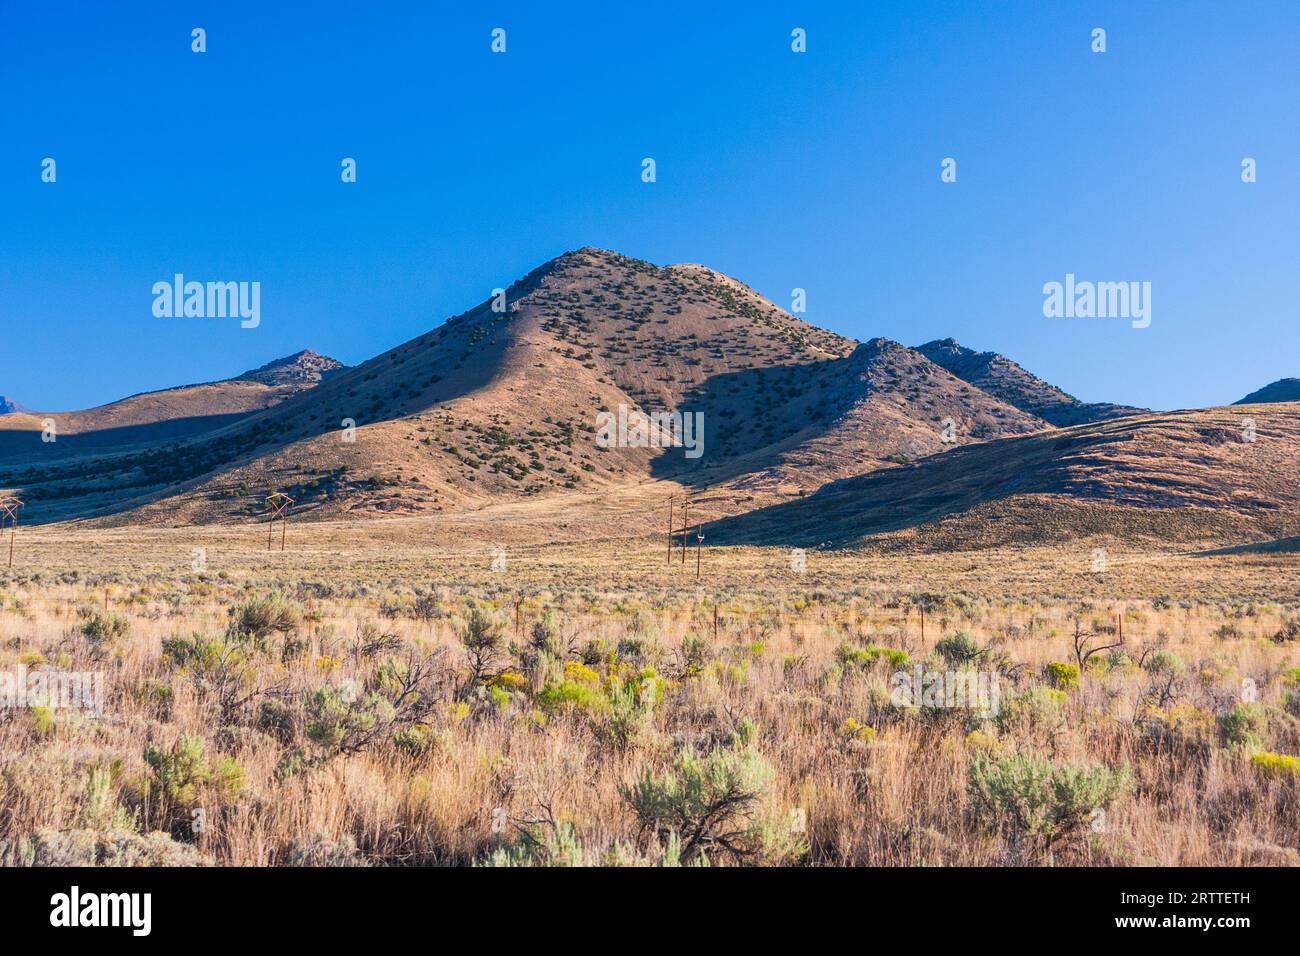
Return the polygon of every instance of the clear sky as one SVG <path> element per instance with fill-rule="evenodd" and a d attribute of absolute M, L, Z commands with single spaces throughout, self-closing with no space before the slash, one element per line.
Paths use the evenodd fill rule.
<path fill-rule="evenodd" d="M 1082 2 L 572 3 L 23 3 L 0 0 L 0 392 L 41 411 L 91 406 L 146 389 L 226 377 L 307 346 L 353 364 L 420 334 L 564 250 L 592 244 L 661 263 L 701 262 L 737 277 L 787 308 L 792 287 L 807 289 L 807 320 L 859 339 L 884 336 L 912 345 L 950 334 L 971 347 L 1001 351 L 1081 398 L 1171 408 L 1225 403 L 1282 376 L 1300 376 L 1300 2 Z M 234 319 L 155 319 L 151 286 L 179 272 L 193 279 L 261 282 L 261 327 L 242 330 Z M 1152 282 L 1152 326 L 1134 330 L 1125 319 L 1044 318 L 1042 286 L 1069 273 L 1088 280 Z M 341 158 L 356 158 L 358 183 L 341 183 Z M 807 53 L 790 51 L 792 28 L 807 29 Z M 957 159 L 957 183 L 939 181 L 944 157 Z M 207 53 L 191 53 L 192 28 L 207 30 Z M 506 29 L 507 53 L 490 52 L 492 28 Z M 1241 182 L 1242 158 L 1256 158 L 1258 182 Z M 1107 53 L 1092 53 L 1092 28 L 1107 29 Z M 641 182 L 642 158 L 656 159 L 658 182 Z M 57 182 L 41 182 L 43 158 L 56 159 Z"/>

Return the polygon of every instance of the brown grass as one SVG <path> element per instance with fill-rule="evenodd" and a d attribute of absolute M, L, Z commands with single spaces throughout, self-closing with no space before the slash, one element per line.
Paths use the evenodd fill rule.
<path fill-rule="evenodd" d="M 643 829 L 626 790 L 645 773 L 665 774 L 682 750 L 752 752 L 772 773 L 743 814 L 743 855 L 712 851 L 713 863 L 890 866 L 1029 863 L 1224 865 L 1297 862 L 1297 780 L 1252 767 L 1251 752 L 1300 753 L 1300 733 L 1287 672 L 1300 665 L 1297 643 L 1273 640 L 1300 612 L 1288 554 L 1193 557 L 1111 551 L 1109 572 L 1088 571 L 1091 547 L 910 556 L 810 552 L 805 575 L 789 570 L 789 551 L 706 548 L 703 581 L 694 581 L 694 560 L 666 568 L 662 541 L 509 546 L 506 571 L 492 572 L 490 543 L 465 526 L 433 543 L 423 523 L 290 527 L 290 552 L 266 554 L 258 527 L 109 533 L 61 527 L 23 530 L 15 570 L 0 573 L 0 672 L 45 666 L 107 675 L 105 714 L 94 720 L 72 710 L 0 714 L 0 839 L 7 862 L 200 861 L 231 865 L 329 863 L 469 865 L 505 855 L 532 862 L 660 863 L 668 835 Z M 1048 849 L 971 813 L 968 779 L 976 752 L 1129 769 L 1133 784 L 1105 810 L 1104 826 L 1071 830 Z M 889 647 L 932 661 L 938 637 L 963 630 L 1001 661 L 1006 718 L 984 722 L 968 710 L 925 712 L 896 707 L 888 700 L 892 665 L 841 666 L 840 648 Z M 163 642 L 197 633 L 216 640 L 228 631 L 231 608 L 275 590 L 299 613 L 298 627 L 251 647 L 238 685 L 249 697 L 223 720 L 216 693 L 169 659 Z M 430 668 L 419 703 L 351 752 L 333 752 L 307 735 L 309 697 L 321 687 L 371 689 L 389 657 Z M 1129 663 L 1089 669 L 1049 715 L 1016 711 L 1012 699 L 1047 685 L 1046 664 L 1072 661 L 1075 621 L 1097 643 L 1115 643 L 1121 618 Z M 470 660 L 461 638 L 473 606 L 504 629 L 495 670 L 521 674 L 497 700 L 485 687 L 464 693 Z M 183 734 L 202 739 L 211 773 L 188 793 L 168 796 L 145 748 L 169 753 Z M 632 731 L 620 735 L 608 705 L 610 686 L 649 667 L 664 681 L 654 708 Z M 1220 719 L 1239 704 L 1246 679 L 1253 681 L 1263 722 L 1254 740 L 1234 745 Z M 543 690 L 580 658 L 589 663 L 596 702 L 550 703 Z M 530 662 L 530 629 L 549 612 L 554 622 L 556 661 Z M 126 635 L 97 643 L 85 628 L 91 609 L 126 619 Z M 283 730 L 258 715 L 268 701 L 282 707 Z M 418 725 L 428 746 L 401 746 L 401 733 Z M 205 549 L 206 571 L 191 570 L 194 548 Z M 375 654 L 362 647 L 385 634 L 392 638 Z M 700 639 L 698 667 L 690 666 L 691 635 Z M 297 773 L 282 770 L 299 753 Z"/>

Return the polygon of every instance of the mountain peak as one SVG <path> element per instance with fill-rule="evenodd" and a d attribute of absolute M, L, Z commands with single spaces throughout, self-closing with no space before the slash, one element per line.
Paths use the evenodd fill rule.
<path fill-rule="evenodd" d="M 1002 362 L 1007 364 L 1012 361 L 996 352 L 980 352 L 962 345 L 953 336 L 941 339 L 937 339 L 916 347 L 921 352 L 940 364 L 945 364 L 937 361 L 936 356 L 943 356 L 952 362 L 978 363 L 982 365 Z"/>
<path fill-rule="evenodd" d="M 29 411 L 24 406 L 12 399 L 4 395 L 0 395 L 0 415 L 14 413 L 24 412 Z"/>
<path fill-rule="evenodd" d="M 1300 378 L 1282 378 L 1251 393 L 1232 404 L 1252 404 L 1300 401 Z"/>
<path fill-rule="evenodd" d="M 237 376 L 235 380 L 257 382 L 271 386 L 292 385 L 318 382 L 346 370 L 346 366 L 334 359 L 309 349 L 305 349 L 296 353 L 273 361 Z"/>
<path fill-rule="evenodd" d="M 917 346 L 916 350 L 955 376 L 1013 406 L 1043 419 L 1061 428 L 1086 422 L 1101 421 L 1141 411 L 1130 407 L 1099 403 L 1085 403 L 1031 373 L 1010 358 L 995 352 L 979 352 L 960 345 L 952 338 L 933 341 Z"/>

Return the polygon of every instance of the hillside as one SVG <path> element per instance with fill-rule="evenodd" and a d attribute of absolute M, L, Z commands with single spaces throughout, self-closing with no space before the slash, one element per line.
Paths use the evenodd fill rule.
<path fill-rule="evenodd" d="M 1235 405 L 1287 402 L 1300 402 L 1300 378 L 1283 378 L 1251 393 L 1234 403 Z"/>
<path fill-rule="evenodd" d="M 872 544 L 879 547 L 968 548 L 1027 542 L 1065 541 L 1097 535 L 1149 538 L 1161 545 L 1255 541 L 1300 533 L 1300 485 L 1293 478 L 1300 466 L 1300 406 L 1286 406 L 1258 422 L 1255 442 L 1242 441 L 1241 414 L 1228 408 L 1126 417 L 1055 432 L 1011 438 L 965 447 L 900 468 L 882 470 L 829 485 L 813 496 L 716 522 L 705 530 L 713 544 L 780 543 L 804 547 Z"/>
<path fill-rule="evenodd" d="M 752 456 L 741 461 L 747 474 L 733 485 L 744 490 L 768 489 L 807 494 L 829 481 L 888 465 L 900 464 L 973 442 L 1049 429 L 1050 425 L 963 382 L 912 349 L 886 339 L 872 339 L 843 358 L 799 369 L 799 380 L 787 389 L 783 412 L 774 409 L 769 413 L 809 423 L 789 438 L 762 451 L 760 460 Z"/>
<path fill-rule="evenodd" d="M 868 537 L 891 546 L 948 546 L 1114 534 L 1222 544 L 1294 535 L 1297 406 L 1257 416 L 1258 442 L 1242 441 L 1240 412 L 1223 409 L 1164 414 L 1079 402 L 996 353 L 976 353 L 948 339 L 912 349 L 882 338 L 860 343 L 805 323 L 736 280 L 699 265 L 658 265 L 586 247 L 554 258 L 506 287 L 504 302 L 489 299 L 353 369 L 306 351 L 224 382 L 152 393 L 86 413 L 86 445 L 61 420 L 59 445 L 0 458 L 0 488 L 21 494 L 32 522 L 91 517 L 101 524 L 180 524 L 258 520 L 270 491 L 288 492 L 298 519 L 463 513 L 491 507 L 525 515 L 531 506 L 587 513 L 602 500 L 658 501 L 680 485 L 693 492 L 702 517 L 724 517 L 710 530 L 710 542 L 854 544 Z M 597 416 L 621 410 L 703 415 L 700 455 L 678 448 L 600 446 Z M 636 523 L 611 526 L 612 533 L 641 534 L 660 518 L 649 504 Z M 95 445 L 117 431 L 134 439 Z M 1055 423 L 1095 418 L 1062 431 Z"/>
<path fill-rule="evenodd" d="M 942 439 L 944 418 L 951 418 L 953 444 L 1042 429 L 1046 423 L 970 388 L 910 349 L 878 339 L 864 346 L 799 320 L 732 278 L 699 265 L 657 266 L 608 251 L 587 248 L 559 256 L 508 286 L 505 309 L 496 312 L 490 300 L 355 368 L 324 375 L 316 387 L 206 434 L 100 460 L 78 471 L 0 472 L 0 483 L 18 486 L 50 517 L 109 513 L 130 507 L 130 521 L 223 521 L 258 514 L 268 491 L 280 488 L 296 498 L 301 515 L 413 514 L 473 508 L 495 501 L 613 488 L 660 478 L 784 494 L 809 493 L 828 480 L 949 447 Z M 705 416 L 705 454 L 688 458 L 681 448 L 600 448 L 595 441 L 596 415 L 622 407 L 650 412 L 684 410 Z"/>
<path fill-rule="evenodd" d="M 928 342 L 915 349 L 957 377 L 1006 403 L 1061 427 L 1106 420 L 1144 411 L 1133 407 L 1103 403 L 1085 403 L 1034 375 L 1012 360 L 996 352 L 978 352 L 962 346 L 953 338 Z"/>
<path fill-rule="evenodd" d="M 224 427 L 254 412 L 269 408 L 344 368 L 339 362 L 307 350 L 225 380 L 140 393 L 106 405 L 80 411 L 42 412 L 26 410 L 0 418 L 0 461 L 35 457 L 42 461 L 106 453 L 190 436 Z M 42 442 L 46 419 L 55 422 L 56 442 Z"/>
<path fill-rule="evenodd" d="M 28 411 L 25 407 L 18 403 L 14 400 L 6 396 L 0 395 L 0 415 L 8 414 Z"/>

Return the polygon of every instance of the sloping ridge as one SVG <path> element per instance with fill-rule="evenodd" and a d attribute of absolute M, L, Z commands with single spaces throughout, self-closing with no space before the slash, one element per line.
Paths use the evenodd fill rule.
<path fill-rule="evenodd" d="M 1300 378 L 1282 378 L 1251 393 L 1234 403 L 1235 405 L 1271 403 L 1300 401 Z"/>
<path fill-rule="evenodd" d="M 954 338 L 928 342 L 916 347 L 917 351 L 958 377 L 1004 402 L 1061 427 L 1106 420 L 1147 411 L 1135 407 L 1100 403 L 1085 403 L 1034 375 L 1012 360 L 996 352 L 978 352 L 960 345 Z"/>
<path fill-rule="evenodd" d="M 1246 440 L 1239 412 L 1225 408 L 1126 417 L 1055 432 L 1003 439 L 959 449 L 900 468 L 882 470 L 829 485 L 811 497 L 720 521 L 706 530 L 714 544 L 781 543 L 804 547 L 860 545 L 871 541 L 883 547 L 969 548 L 1114 535 L 1181 543 L 1243 541 L 1282 537 L 1300 532 L 1300 484 L 1293 479 L 1300 466 L 1300 405 L 1281 406 L 1257 424 L 1254 440 Z"/>
<path fill-rule="evenodd" d="M 42 463 L 92 454 L 108 454 L 121 449 L 188 437 L 222 428 L 251 414 L 272 406 L 346 367 L 335 360 L 306 350 L 229 379 L 137 393 L 108 404 L 84 410 L 61 412 L 25 411 L 0 419 L 0 461 L 38 454 Z M 55 442 L 42 442 L 47 420 L 54 422 Z"/>
<path fill-rule="evenodd" d="M 803 494 L 831 481 L 885 466 L 907 462 L 975 442 L 1048 429 L 1048 423 L 980 391 L 947 372 L 916 351 L 878 337 L 858 346 L 849 356 L 788 371 L 762 398 L 753 410 L 758 421 L 782 420 L 805 424 L 791 436 L 737 462 L 734 469 L 745 474 L 731 484 L 741 490 L 780 490 Z"/>

